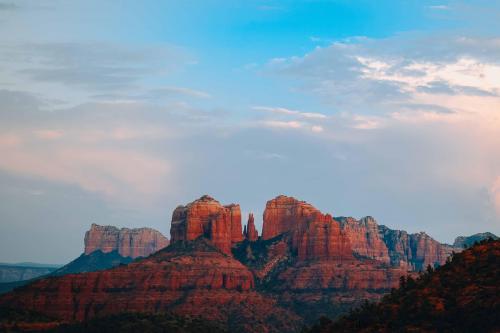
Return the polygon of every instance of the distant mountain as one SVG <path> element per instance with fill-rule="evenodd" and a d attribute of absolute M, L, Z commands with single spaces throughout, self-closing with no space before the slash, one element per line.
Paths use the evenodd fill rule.
<path fill-rule="evenodd" d="M 90 272 L 108 269 L 123 264 L 128 264 L 135 258 L 149 255 L 168 245 L 168 239 L 156 230 L 149 228 L 143 228 L 133 229 L 125 228 L 119 229 L 112 226 L 101 226 L 93 223 L 86 233 L 84 240 L 85 245 L 84 252 L 81 256 L 64 266 L 41 264 L 22 263 L 16 264 L 0 264 L 0 294 L 5 293 L 13 289 L 30 283 L 39 278 L 46 277 L 77 273 Z M 128 253 L 130 256 L 123 255 Z"/>
<path fill-rule="evenodd" d="M 461 236 L 456 238 L 454 242 L 453 246 L 459 248 L 464 248 L 472 246 L 475 242 L 479 242 L 483 240 L 488 239 L 490 238 L 495 240 L 500 238 L 494 234 L 489 232 L 484 232 L 486 233 L 479 233 L 466 237 L 468 236 Z"/>
<path fill-rule="evenodd" d="M 485 240 L 454 256 L 450 261 L 435 270 L 429 269 L 414 280 L 410 277 L 401 279 L 400 288 L 385 296 L 379 304 L 367 304 L 353 311 L 348 315 L 335 322 L 323 318 L 320 323 L 311 329 L 310 333 L 343 332 L 500 332 L 500 240 Z"/>
<path fill-rule="evenodd" d="M 18 263 L 0 263 L 0 265 L 12 266 L 21 267 L 27 267 L 46 268 L 56 268 L 54 269 L 64 266 L 61 264 L 47 264 L 43 263 L 25 262 L 22 262 Z"/>
<path fill-rule="evenodd" d="M 41 276 L 46 275 L 56 270 L 57 267 L 31 266 L 22 264 L 23 265 L 13 264 L 0 264 L 0 283 L 7 283 L 20 281 L 25 280 L 29 280 Z"/>
<path fill-rule="evenodd" d="M 0 283 L 0 294 L 5 293 L 16 288 L 33 282 L 39 279 L 54 276 L 59 276 L 67 274 L 71 274 L 96 271 L 108 269 L 123 264 L 127 264 L 133 261 L 133 259 L 129 257 L 123 257 L 119 255 L 117 251 L 114 251 L 107 253 L 98 250 L 88 255 L 83 254 L 79 257 L 66 265 L 57 269 L 51 269 L 42 275 L 33 277 L 33 278 L 7 282 L 8 283 Z"/>

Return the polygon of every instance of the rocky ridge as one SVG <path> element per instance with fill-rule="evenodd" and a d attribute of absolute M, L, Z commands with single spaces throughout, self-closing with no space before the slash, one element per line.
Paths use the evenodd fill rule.
<path fill-rule="evenodd" d="M 150 228 L 143 228 L 133 229 L 125 228 L 119 229 L 113 226 L 104 226 L 92 224 L 90 229 L 86 232 L 84 241 L 85 245 L 84 254 L 88 255 L 95 251 L 99 250 L 105 253 L 116 251 L 123 257 L 137 258 L 138 257 L 146 257 L 155 252 L 169 245 L 169 240 L 159 232 Z"/>

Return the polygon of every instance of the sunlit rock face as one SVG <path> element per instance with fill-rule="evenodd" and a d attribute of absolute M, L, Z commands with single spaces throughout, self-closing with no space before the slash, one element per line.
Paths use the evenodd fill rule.
<path fill-rule="evenodd" d="M 254 217 L 252 213 L 249 214 L 249 215 L 247 224 L 244 229 L 244 238 L 252 242 L 256 241 L 258 238 L 258 232 L 255 226 Z"/>
<path fill-rule="evenodd" d="M 318 259 L 331 259 L 352 258 L 352 252 L 348 238 L 341 231 L 339 222 L 334 220 L 331 215 L 322 213 L 311 205 L 303 201 L 300 201 L 292 197 L 280 196 L 268 201 L 263 216 L 263 232 L 262 239 L 267 240 L 286 233 L 291 239 L 291 244 L 292 250 L 297 252 L 299 260 Z"/>
<path fill-rule="evenodd" d="M 86 232 L 84 241 L 85 245 L 85 254 L 89 254 L 97 250 L 107 253 L 114 251 L 118 251 L 121 256 L 134 258 L 141 257 L 146 257 L 169 245 L 169 240 L 159 232 L 150 228 L 145 228 L 131 229 L 125 228 L 119 229 L 113 226 L 101 226 L 96 224 L 92 224 L 90 229 Z"/>
<path fill-rule="evenodd" d="M 206 195 L 184 206 L 179 206 L 173 211 L 171 226 L 171 241 L 174 242 L 185 240 L 190 241 L 202 236 L 211 240 L 215 246 L 225 253 L 230 254 L 232 244 L 242 241 L 243 239 L 241 223 L 241 216 L 240 205 L 234 204 L 224 206 L 212 197 Z"/>

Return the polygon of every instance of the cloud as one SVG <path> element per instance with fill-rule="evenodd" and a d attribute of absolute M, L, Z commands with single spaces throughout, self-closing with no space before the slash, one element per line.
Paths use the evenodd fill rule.
<path fill-rule="evenodd" d="M 43 129 L 39 130 L 36 130 L 34 133 L 38 138 L 48 140 L 53 140 L 60 139 L 62 136 L 63 138 L 64 132 L 61 130 L 52 130 Z"/>
<path fill-rule="evenodd" d="M 496 209 L 497 214 L 500 216 L 500 175 L 495 181 L 492 186 L 490 190 L 491 195 Z"/>
<path fill-rule="evenodd" d="M 149 90 L 153 93 L 159 93 L 163 91 L 148 89 L 147 79 L 165 77 L 192 62 L 192 57 L 180 48 L 169 44 L 157 45 L 127 45 L 118 43 L 90 42 L 43 42 L 5 43 L 0 46 L 4 51 L 0 57 L 0 71 L 4 72 L 0 84 L 14 90 L 27 90 L 44 94 L 46 98 L 60 98 L 65 95 L 65 100 L 85 101 L 97 92 L 101 94 L 112 93 L 129 94 L 133 95 L 144 94 Z M 163 93 L 174 93 L 188 95 L 196 97 L 209 97 L 205 93 L 186 88 L 164 87 Z"/>
<path fill-rule="evenodd" d="M 475 106 L 470 104 L 465 107 L 451 107 L 452 102 L 461 99 L 492 100 L 500 98 L 500 63 L 495 55 L 500 54 L 500 40 L 494 38 L 486 39 L 444 36 L 426 37 L 409 34 L 404 34 L 391 38 L 376 40 L 365 38 L 355 38 L 341 42 L 336 42 L 327 47 L 317 48 L 305 55 L 270 61 L 267 68 L 270 72 L 283 77 L 293 77 L 303 82 L 296 90 L 317 96 L 339 112 L 347 112 L 357 114 L 385 116 L 390 117 L 391 112 L 401 114 L 405 110 L 426 109 L 426 113 L 468 113 Z M 476 108 L 475 112 L 483 112 Z"/>
<path fill-rule="evenodd" d="M 449 8 L 449 6 L 445 5 L 432 5 L 427 8 L 429 8 L 435 10 L 448 10 Z"/>
<path fill-rule="evenodd" d="M 304 126 L 304 123 L 303 123 L 296 121 L 284 121 L 268 120 L 268 121 L 261 122 L 264 126 L 272 128 L 291 129 L 298 129 Z"/>
<path fill-rule="evenodd" d="M 0 163 L 0 168 L 17 174 L 41 177 L 49 180 L 71 184 L 76 184 L 88 191 L 100 193 L 109 198 L 135 204 L 145 204 L 137 199 L 140 195 L 150 198 L 162 190 L 162 185 L 168 184 L 167 179 L 169 168 L 168 162 L 143 153 L 128 150 L 106 149 L 94 147 L 85 149 L 77 147 L 53 147 L 35 151 L 28 146 L 18 146 L 12 149 L 12 147 L 1 145 L 0 154 L 4 157 Z"/>
<path fill-rule="evenodd" d="M 14 174 L 44 179 L 78 186 L 85 190 L 96 193 L 111 202 L 126 203 L 130 205 L 143 205 L 156 198 L 163 192 L 165 187 L 173 186 L 172 174 L 174 167 L 170 160 L 144 147 L 153 145 L 157 147 L 176 134 L 170 127 L 172 116 L 154 108 L 147 108 L 143 105 L 117 104 L 113 105 L 99 104 L 84 105 L 74 108 L 55 111 L 42 111 L 35 107 L 30 110 L 25 109 L 27 105 L 37 106 L 41 104 L 37 98 L 29 94 L 12 91 L 4 91 L 0 94 L 7 103 L 10 112 L 0 114 L 1 123 L 0 148 L 0 169 Z"/>
<path fill-rule="evenodd" d="M 328 117 L 324 114 L 318 113 L 302 112 L 300 111 L 287 109 L 287 108 L 278 107 L 257 106 L 253 107 L 254 110 L 263 111 L 278 114 L 296 116 L 301 118 L 318 119 L 324 119 Z"/>
<path fill-rule="evenodd" d="M 163 88 L 159 88 L 150 90 L 150 94 L 157 96 L 181 95 L 192 97 L 206 99 L 204 98 L 209 98 L 213 97 L 208 93 L 203 91 L 187 88 L 181 87 L 161 87 Z"/>

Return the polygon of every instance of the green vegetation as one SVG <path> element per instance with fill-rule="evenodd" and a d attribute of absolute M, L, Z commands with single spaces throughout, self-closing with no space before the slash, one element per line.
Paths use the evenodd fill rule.
<path fill-rule="evenodd" d="M 221 327 L 214 323 L 198 318 L 177 316 L 170 313 L 153 314 L 137 313 L 126 313 L 93 319 L 87 322 L 71 324 L 64 324 L 47 332 L 54 333 L 102 333 L 107 332 L 134 333 L 138 332 L 145 333 L 165 333 L 169 332 L 184 333 L 199 332 L 214 333 L 225 332 Z"/>
<path fill-rule="evenodd" d="M 2 326 L 6 324 L 11 324 L 20 322 L 31 323 L 40 323 L 53 322 L 53 319 L 41 314 L 34 311 L 18 309 L 14 309 L 6 307 L 0 307 L 0 332 Z"/>
<path fill-rule="evenodd" d="M 489 239 L 476 244 L 472 247 L 458 254 L 454 254 L 446 264 L 436 269 L 429 267 L 416 278 L 410 276 L 401 278 L 399 288 L 393 290 L 378 303 L 366 303 L 335 322 L 323 317 L 318 324 L 312 327 L 310 333 L 329 332 L 478 332 L 500 332 L 500 240 Z"/>

